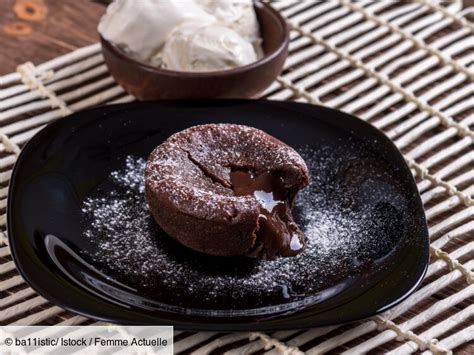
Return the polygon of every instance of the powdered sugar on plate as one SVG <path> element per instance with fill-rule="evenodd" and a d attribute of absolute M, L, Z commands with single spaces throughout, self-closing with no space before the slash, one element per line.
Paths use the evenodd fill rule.
<path fill-rule="evenodd" d="M 354 149 L 354 158 L 346 157 L 350 161 L 362 161 L 367 170 L 356 173 L 363 179 L 353 184 L 351 168 L 332 152 L 323 149 L 316 151 L 306 148 L 299 151 L 306 162 L 311 175 L 311 185 L 299 194 L 294 211 L 295 219 L 305 233 L 306 245 L 304 252 L 295 257 L 279 258 L 270 261 L 245 258 L 220 258 L 206 256 L 186 249 L 167 236 L 155 223 L 148 210 L 144 196 L 144 170 L 146 162 L 143 158 L 127 157 L 123 169 L 111 173 L 109 179 L 90 197 L 84 201 L 82 210 L 84 215 L 84 235 L 93 247 L 84 258 L 108 275 L 137 289 L 140 293 L 161 301 L 172 302 L 176 305 L 216 309 L 228 308 L 239 309 L 281 304 L 303 299 L 336 285 L 375 266 L 377 259 L 385 257 L 395 248 L 398 240 L 383 237 L 390 231 L 402 230 L 399 205 L 404 203 L 396 187 L 391 185 L 383 174 L 390 174 L 366 157 L 359 157 Z"/>

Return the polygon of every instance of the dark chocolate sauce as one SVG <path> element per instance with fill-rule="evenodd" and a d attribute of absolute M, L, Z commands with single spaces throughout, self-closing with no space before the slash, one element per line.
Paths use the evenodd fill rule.
<path fill-rule="evenodd" d="M 231 182 L 234 192 L 237 196 L 250 195 L 254 195 L 260 205 L 260 215 L 258 223 L 257 240 L 254 248 L 250 251 L 249 256 L 262 256 L 268 258 L 273 258 L 278 255 L 285 256 L 294 256 L 303 251 L 303 245 L 304 235 L 293 220 L 291 212 L 291 203 L 295 193 L 284 187 L 284 179 L 275 172 L 264 172 L 257 175 L 250 170 L 242 169 L 235 169 L 230 174 Z"/>

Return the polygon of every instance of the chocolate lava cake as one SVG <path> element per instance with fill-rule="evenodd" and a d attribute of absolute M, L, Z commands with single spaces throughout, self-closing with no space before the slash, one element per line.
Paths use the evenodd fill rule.
<path fill-rule="evenodd" d="M 208 124 L 189 128 L 173 135 L 155 149 L 149 157 L 145 172 L 145 193 L 149 208 L 155 220 L 164 231 L 183 245 L 203 253 L 219 256 L 233 256 L 242 255 L 272 259 L 276 256 L 295 256 L 303 250 L 305 236 L 294 221 L 291 212 L 297 192 L 309 184 L 309 175 L 305 162 L 296 151 L 282 142 L 260 130 L 246 126 L 231 124 Z"/>

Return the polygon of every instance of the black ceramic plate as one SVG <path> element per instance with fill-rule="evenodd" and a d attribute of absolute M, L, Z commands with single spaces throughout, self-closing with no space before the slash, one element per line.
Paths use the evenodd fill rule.
<path fill-rule="evenodd" d="M 301 328 L 353 321 L 379 313 L 402 301 L 419 285 L 426 270 L 428 259 L 428 237 L 424 213 L 414 180 L 399 151 L 382 133 L 359 119 L 331 109 L 298 103 L 242 100 L 191 102 L 143 103 L 107 106 L 77 113 L 51 124 L 36 135 L 24 148 L 13 171 L 8 199 L 8 230 L 13 258 L 23 277 L 37 292 L 52 302 L 72 311 L 97 319 L 128 324 L 173 324 L 177 329 L 262 330 Z M 271 134 L 298 150 L 306 160 L 311 171 L 312 185 L 300 194 L 294 212 L 308 239 L 306 251 L 296 258 L 283 258 L 272 261 L 210 258 L 188 250 L 174 242 L 154 225 L 147 211 L 141 191 L 143 162 L 151 151 L 173 133 L 194 125 L 213 122 L 229 122 L 253 126 Z"/>

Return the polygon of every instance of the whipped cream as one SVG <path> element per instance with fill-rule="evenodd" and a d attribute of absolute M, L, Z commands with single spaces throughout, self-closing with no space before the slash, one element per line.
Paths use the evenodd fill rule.
<path fill-rule="evenodd" d="M 213 15 L 218 21 L 239 34 L 246 40 L 255 45 L 261 43 L 259 27 L 252 0 L 196 0 L 199 5 L 209 14 Z"/>
<path fill-rule="evenodd" d="M 177 26 L 171 33 L 160 55 L 164 67 L 175 70 L 199 72 L 217 70 L 222 70 L 245 65 L 253 62 L 257 60 L 257 55 L 252 45 L 236 32 L 220 24 L 215 23 L 207 24 L 194 21 L 190 21 Z"/>
<path fill-rule="evenodd" d="M 107 9 L 99 24 L 98 30 L 104 38 L 120 48 L 136 59 L 152 65 L 159 66 L 172 70 L 197 72 L 229 69 L 249 64 L 257 60 L 262 54 L 260 32 L 252 0 L 115 0 Z"/>

